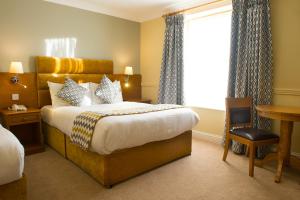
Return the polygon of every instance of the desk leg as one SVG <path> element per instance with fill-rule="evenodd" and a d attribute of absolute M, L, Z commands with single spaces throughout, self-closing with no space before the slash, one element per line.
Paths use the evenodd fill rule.
<path fill-rule="evenodd" d="M 275 182 L 279 183 L 281 179 L 282 172 L 284 164 L 289 164 L 290 154 L 291 138 L 293 127 L 293 122 L 289 121 L 283 121 L 282 119 L 281 123 L 280 132 L 280 139 L 278 149 L 278 161 L 277 170 L 275 178 Z"/>

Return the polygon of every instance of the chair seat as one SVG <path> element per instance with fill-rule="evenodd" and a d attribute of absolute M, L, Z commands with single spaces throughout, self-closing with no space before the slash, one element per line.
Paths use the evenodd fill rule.
<path fill-rule="evenodd" d="M 265 140 L 278 138 L 280 137 L 273 133 L 262 129 L 252 128 L 238 128 L 236 129 L 232 129 L 230 132 L 230 133 L 247 139 L 253 141 Z"/>

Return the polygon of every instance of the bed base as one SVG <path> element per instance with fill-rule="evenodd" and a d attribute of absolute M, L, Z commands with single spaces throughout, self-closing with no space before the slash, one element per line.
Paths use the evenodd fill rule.
<path fill-rule="evenodd" d="M 46 143 L 61 155 L 66 158 L 66 141 L 65 134 L 64 134 L 59 130 L 56 128 L 51 126 L 44 122 L 42 122 L 42 131 L 44 135 L 44 137 L 45 143 Z"/>
<path fill-rule="evenodd" d="M 116 151 L 108 155 L 102 155 L 88 151 L 84 151 L 75 145 L 71 143 L 69 138 L 59 130 L 43 122 L 43 128 L 46 141 L 51 148 L 55 149 L 60 154 L 74 163 L 91 176 L 107 188 L 110 188 L 116 184 L 160 166 L 180 158 L 191 154 L 192 136 L 192 131 L 187 131 L 176 137 L 166 140 L 148 143 L 144 145 L 127 149 Z"/>
<path fill-rule="evenodd" d="M 27 187 L 26 178 L 24 174 L 22 178 L 18 180 L 4 185 L 0 185 L 0 199 L 3 200 L 26 200 L 27 198 Z"/>

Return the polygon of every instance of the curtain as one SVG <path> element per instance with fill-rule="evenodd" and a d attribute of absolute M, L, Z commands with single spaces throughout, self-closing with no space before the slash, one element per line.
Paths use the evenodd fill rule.
<path fill-rule="evenodd" d="M 46 46 L 46 54 L 47 56 L 62 57 L 75 57 L 76 42 L 77 42 L 76 38 L 54 38 L 52 39 L 47 39 L 45 40 Z"/>
<path fill-rule="evenodd" d="M 166 26 L 165 33 L 164 45 L 162 63 L 161 67 L 160 82 L 158 99 L 158 103 L 175 104 L 183 104 L 183 43 L 184 19 L 183 15 L 177 15 L 173 16 L 167 16 L 165 19 Z"/>
<path fill-rule="evenodd" d="M 269 0 L 233 0 L 232 24 L 231 39 L 231 48 L 228 89 L 228 97 L 242 97 L 251 96 L 253 99 L 253 123 L 254 127 L 269 129 L 271 128 L 271 124 L 269 120 L 258 117 L 255 108 L 256 105 L 261 104 L 271 104 L 272 98 L 272 76 L 273 72 L 272 61 L 272 45 L 270 19 L 270 13 Z M 233 141 L 232 150 L 237 153 L 244 153 L 244 147 L 239 143 Z M 258 157 L 263 157 L 266 148 L 259 148 L 257 154 Z"/>

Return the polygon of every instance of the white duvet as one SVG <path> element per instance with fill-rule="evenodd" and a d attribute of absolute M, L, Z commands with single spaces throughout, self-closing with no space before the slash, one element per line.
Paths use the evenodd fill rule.
<path fill-rule="evenodd" d="M 181 108 L 179 109 L 174 109 L 156 112 L 141 114 L 105 117 L 97 122 L 93 136 L 90 150 L 102 154 L 109 154 L 116 150 L 139 146 L 150 142 L 163 140 L 172 138 L 188 130 L 190 130 L 198 123 L 199 119 L 198 115 L 189 108 Z M 150 104 L 137 103 L 131 102 L 121 102 L 123 103 L 111 104 L 101 104 L 84 107 L 65 106 L 59 107 L 46 106 L 42 108 L 41 112 L 43 120 L 50 125 L 57 128 L 64 133 L 70 136 L 72 131 L 73 122 L 76 116 L 85 111 L 101 111 L 114 110 L 151 106 Z"/>
<path fill-rule="evenodd" d="M 17 180 L 21 178 L 22 176 L 23 171 L 24 167 L 24 149 L 17 138 L 9 131 L 0 125 L 0 185 L 6 184 Z"/>

